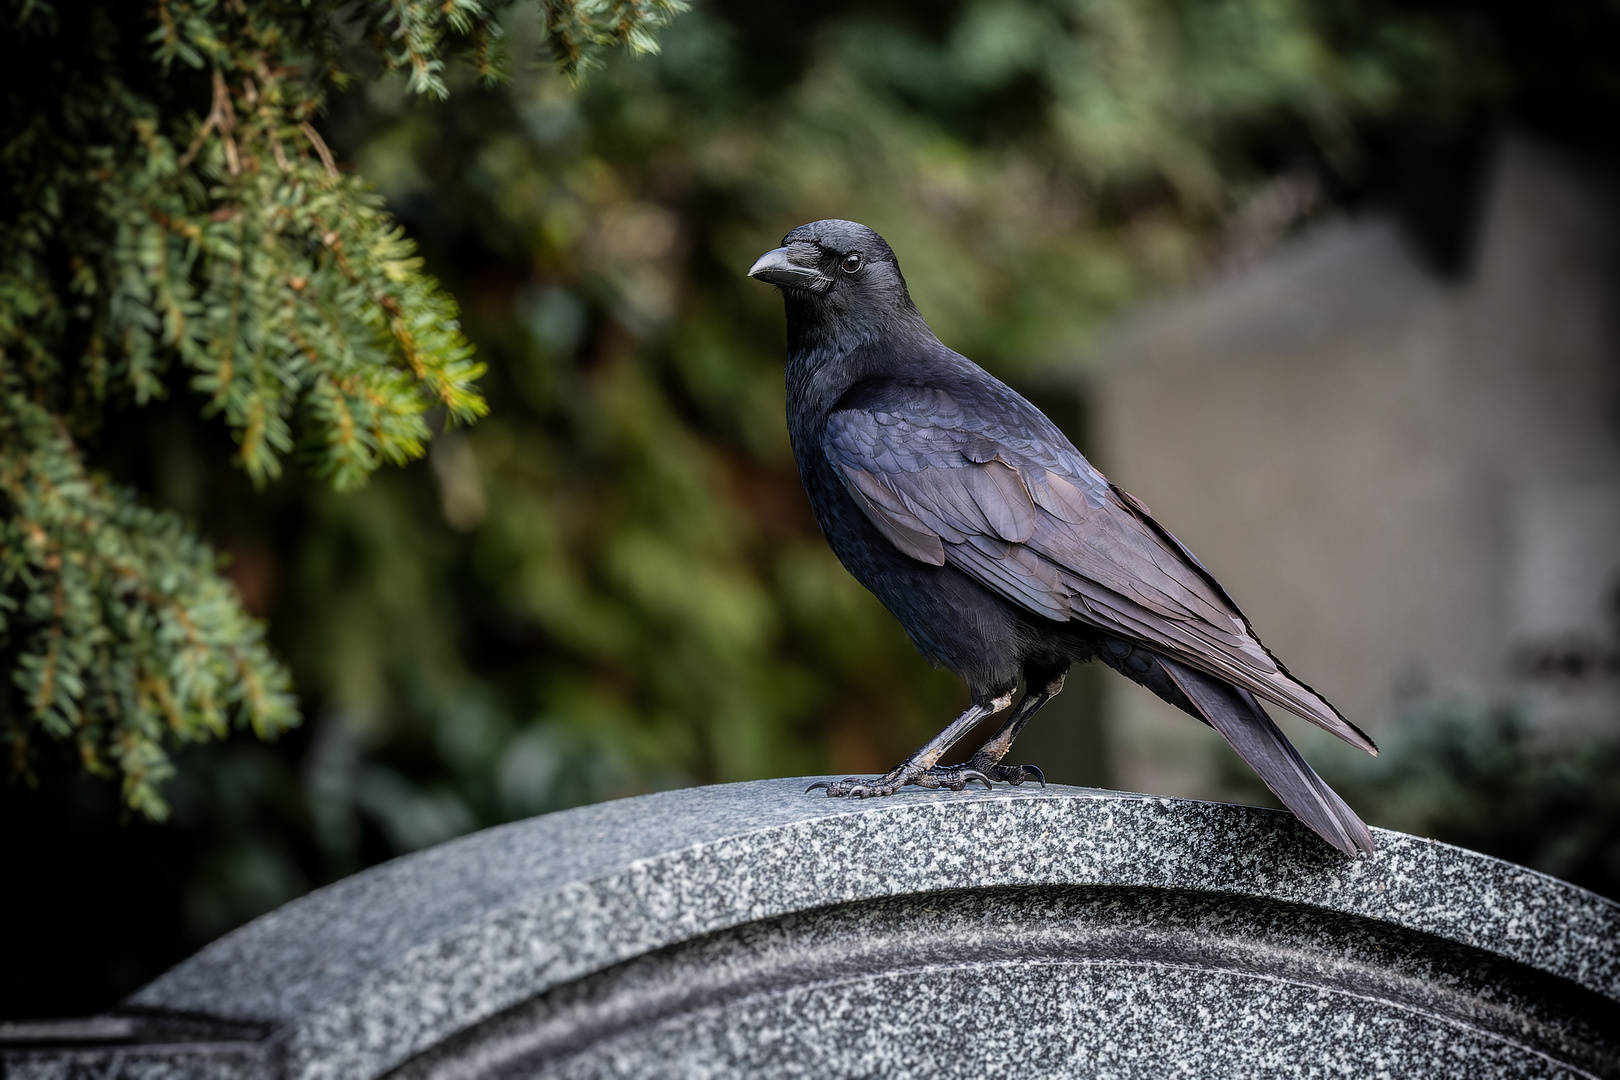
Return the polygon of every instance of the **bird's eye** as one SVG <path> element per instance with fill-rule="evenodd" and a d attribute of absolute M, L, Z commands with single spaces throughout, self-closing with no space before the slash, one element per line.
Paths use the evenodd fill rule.
<path fill-rule="evenodd" d="M 853 274 L 861 268 L 863 261 L 859 253 L 852 252 L 845 257 L 842 263 L 842 269 L 847 273 Z"/>

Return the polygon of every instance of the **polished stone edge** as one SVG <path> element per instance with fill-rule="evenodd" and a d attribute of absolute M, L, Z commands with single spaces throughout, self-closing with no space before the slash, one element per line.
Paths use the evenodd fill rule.
<path fill-rule="evenodd" d="M 1620 907 L 1556 879 L 1448 845 L 1378 829 L 1378 855 L 1351 859 L 1328 848 L 1289 815 L 1263 809 L 1063 788 L 999 790 L 981 795 L 926 793 L 860 803 L 803 796 L 805 778 L 668 792 L 543 817 L 459 840 L 400 860 L 295 902 L 215 944 L 136 995 L 134 1003 L 274 1022 L 289 1078 L 373 1077 L 458 1032 L 560 985 L 653 950 L 754 921 L 840 903 L 942 890 L 1031 885 L 1121 885 L 1203 890 L 1304 904 L 1425 932 L 1520 962 L 1620 1001 Z M 279 1003 L 254 994 L 262 985 L 286 990 Z M 414 905 L 452 899 L 423 915 Z"/>

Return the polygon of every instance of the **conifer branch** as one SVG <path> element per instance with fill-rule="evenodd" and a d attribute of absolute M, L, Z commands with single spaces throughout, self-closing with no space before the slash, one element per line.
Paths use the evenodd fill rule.
<path fill-rule="evenodd" d="M 358 18 L 383 63 L 420 95 L 446 97 L 445 62 L 465 52 L 485 79 L 500 76 L 498 5 L 484 0 L 272 0 L 251 4 L 161 0 L 151 7 L 104 0 L 87 5 L 84 26 L 64 27 L 47 3 L 6 0 L 11 34 L 0 42 L 0 363 L 0 663 L 9 675 L 0 703 L 13 770 L 26 773 L 39 736 L 73 743 L 86 770 L 121 773 L 127 804 L 154 819 L 167 812 L 161 792 L 174 742 L 222 736 L 234 725 L 270 738 L 299 720 L 289 678 L 205 543 L 181 521 L 95 473 L 86 456 L 103 413 L 125 399 L 139 406 L 188 386 L 236 436 L 239 464 L 258 485 L 274 481 L 299 439 L 311 447 L 311 467 L 343 492 L 361 487 L 378 467 L 421 457 L 431 434 L 424 414 L 438 407 L 451 422 L 472 422 L 487 410 L 475 383 L 484 370 L 460 329 L 456 304 L 423 270 L 412 244 L 361 178 L 343 171 L 315 125 L 329 89 L 348 82 L 338 58 L 340 20 Z M 579 72 L 597 49 L 617 43 L 645 52 L 678 0 L 552 0 L 544 5 L 550 42 L 566 72 Z"/>

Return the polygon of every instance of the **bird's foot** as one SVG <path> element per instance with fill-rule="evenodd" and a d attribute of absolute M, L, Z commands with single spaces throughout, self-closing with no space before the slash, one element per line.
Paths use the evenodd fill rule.
<path fill-rule="evenodd" d="M 930 776 L 937 775 L 942 779 L 951 774 L 971 775 L 976 778 L 987 777 L 991 780 L 1003 781 L 1015 786 L 1021 785 L 1025 780 L 1033 779 L 1045 788 L 1044 773 L 1036 766 L 1027 764 L 1015 765 L 1006 765 L 983 759 L 976 755 L 963 765 L 949 766 L 936 766 L 928 772 Z"/>
<path fill-rule="evenodd" d="M 829 797 L 867 798 L 892 795 L 908 784 L 931 789 L 944 788 L 960 792 L 972 781 L 983 782 L 987 789 L 992 786 L 990 777 L 970 766 L 936 767 L 925 770 L 909 762 L 878 778 L 849 777 L 839 781 L 818 781 L 805 790 L 825 789 Z"/>

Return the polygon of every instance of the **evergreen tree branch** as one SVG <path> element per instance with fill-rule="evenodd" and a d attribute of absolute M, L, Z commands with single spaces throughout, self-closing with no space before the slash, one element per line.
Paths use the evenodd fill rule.
<path fill-rule="evenodd" d="M 144 507 L 133 491 L 112 486 L 86 470 L 80 451 L 61 420 L 27 399 L 12 365 L 0 359 L 0 647 L 13 665 L 14 695 L 3 716 L 14 765 L 26 771 L 33 733 L 73 742 L 86 769 L 99 774 L 121 773 L 129 806 L 155 819 L 167 814 L 159 789 L 172 770 L 164 747 L 170 741 L 220 737 L 234 724 L 270 738 L 298 721 L 286 671 L 264 645 L 263 625 L 247 616 L 233 586 L 219 574 L 215 555 L 176 515 Z"/>
<path fill-rule="evenodd" d="M 0 703 L 16 769 L 25 771 L 38 736 L 73 741 L 90 772 L 121 773 L 129 806 L 161 818 L 170 742 L 223 736 L 234 723 L 268 738 L 298 721 L 289 679 L 205 544 L 181 520 L 95 474 L 85 458 L 107 411 L 164 398 L 181 379 L 235 435 L 239 464 L 258 485 L 280 477 L 285 457 L 302 444 L 311 469 L 341 491 L 357 489 L 384 463 L 401 464 L 426 452 L 429 409 L 462 424 L 487 411 L 475 383 L 484 370 L 460 328 L 455 301 L 424 271 L 413 245 L 362 179 L 341 169 L 316 127 L 328 91 L 350 81 L 340 61 L 342 19 L 358 19 L 384 70 L 400 72 L 413 92 L 443 98 L 446 57 L 465 53 L 485 79 L 501 77 L 499 4 L 476 0 L 370 0 L 355 7 L 330 0 L 157 0 L 155 7 L 87 0 L 67 20 L 46 0 L 6 0 L 0 62 L 0 514 L 0 662 L 12 672 Z M 553 0 L 543 6 L 552 47 L 569 73 L 581 71 L 598 49 L 617 43 L 645 52 L 679 0 Z"/>

